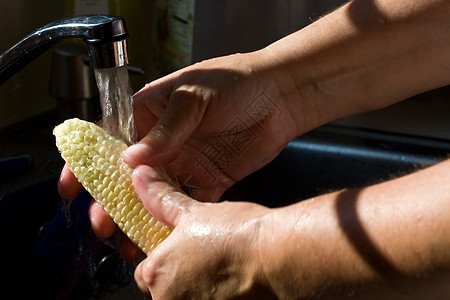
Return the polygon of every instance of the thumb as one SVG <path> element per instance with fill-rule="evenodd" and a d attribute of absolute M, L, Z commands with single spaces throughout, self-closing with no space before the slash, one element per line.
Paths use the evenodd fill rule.
<path fill-rule="evenodd" d="M 190 211 L 190 209 L 197 205 L 197 201 L 180 192 L 177 188 L 171 185 L 155 170 L 149 166 L 141 165 L 134 170 L 133 177 L 133 184 L 135 187 L 137 193 L 143 203 L 144 207 L 159 221 L 174 228 L 178 225 L 179 221 L 182 216 Z"/>
<path fill-rule="evenodd" d="M 189 138 L 199 125 L 213 93 L 208 89 L 188 85 L 177 88 L 171 95 L 167 107 L 158 121 L 144 138 L 138 143 L 128 148 L 124 153 L 124 159 L 132 168 L 142 164 L 151 165 L 160 165 L 170 161 L 181 147 L 185 141 Z"/>

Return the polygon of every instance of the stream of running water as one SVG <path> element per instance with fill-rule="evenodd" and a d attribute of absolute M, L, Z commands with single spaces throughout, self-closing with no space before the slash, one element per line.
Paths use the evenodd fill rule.
<path fill-rule="evenodd" d="M 133 113 L 133 102 L 132 93 L 129 82 L 128 71 L 126 66 L 121 67 L 107 68 L 94 70 L 98 88 L 99 88 L 101 109 L 102 109 L 102 115 L 101 126 L 111 134 L 116 137 L 120 138 L 129 145 L 136 143 L 136 134 Z"/>

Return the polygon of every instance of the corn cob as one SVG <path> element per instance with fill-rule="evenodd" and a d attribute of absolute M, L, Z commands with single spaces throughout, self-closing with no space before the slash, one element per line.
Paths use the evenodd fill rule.
<path fill-rule="evenodd" d="M 56 138 L 56 145 L 62 156 L 78 180 L 84 187 L 112 218 L 121 230 L 147 255 L 171 233 L 172 229 L 158 221 L 147 212 L 137 194 L 132 183 L 132 169 L 122 160 L 121 154 L 128 147 L 124 142 L 113 137 L 100 127 L 92 123 L 77 119 L 70 119 L 55 127 L 53 133 Z"/>

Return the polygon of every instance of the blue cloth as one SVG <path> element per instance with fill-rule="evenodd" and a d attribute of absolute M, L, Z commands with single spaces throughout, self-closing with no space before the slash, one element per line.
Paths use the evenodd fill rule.
<path fill-rule="evenodd" d="M 89 206 L 92 198 L 88 192 L 83 190 L 76 199 L 72 201 L 62 200 L 59 205 L 56 213 L 52 221 L 48 224 L 44 234 L 40 242 L 35 249 L 37 253 L 53 265 L 56 269 L 63 270 L 79 255 L 81 241 L 86 234 L 91 234 L 91 228 L 88 213 Z"/>

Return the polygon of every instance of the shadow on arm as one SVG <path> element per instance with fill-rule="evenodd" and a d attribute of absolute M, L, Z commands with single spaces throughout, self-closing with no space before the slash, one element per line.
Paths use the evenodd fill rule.
<path fill-rule="evenodd" d="M 339 224 L 346 238 L 359 255 L 381 278 L 392 279 L 406 276 L 384 255 L 382 250 L 375 243 L 369 235 L 361 220 L 357 209 L 360 190 L 356 189 L 344 191 L 340 194 L 336 202 L 336 211 Z"/>

